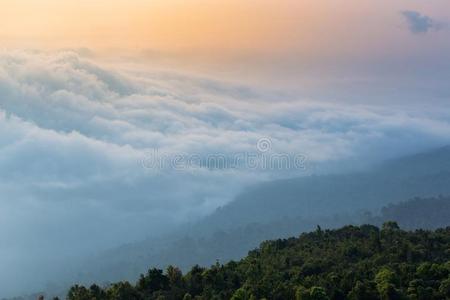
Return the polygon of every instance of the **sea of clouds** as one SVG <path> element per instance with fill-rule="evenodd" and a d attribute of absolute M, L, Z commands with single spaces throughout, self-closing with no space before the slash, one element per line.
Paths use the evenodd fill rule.
<path fill-rule="evenodd" d="M 17 292 L 26 280 L 35 280 L 28 286 L 32 291 L 46 281 L 47 267 L 68 257 L 75 257 L 170 230 L 176 225 L 202 216 L 231 200 L 244 186 L 264 180 L 322 172 L 330 165 L 342 167 L 359 162 L 363 165 L 445 144 L 450 140 L 450 113 L 440 109 L 418 109 L 412 106 L 384 106 L 331 103 L 298 97 L 280 97 L 268 87 L 248 86 L 183 72 L 153 70 L 151 66 L 101 63 L 93 56 L 73 51 L 5 51 L 0 52 L 0 266 L 0 289 L 5 295 Z M 231 159 L 237 154 L 262 154 L 259 152 L 286 154 L 291 157 L 301 154 L 307 163 L 298 168 L 250 168 L 244 161 L 237 165 L 215 167 L 203 162 L 212 154 Z M 175 169 L 171 163 L 154 169 L 155 153 L 166 158 L 195 157 L 191 163 Z M 258 144 L 263 138 L 270 148 L 260 149 Z"/>

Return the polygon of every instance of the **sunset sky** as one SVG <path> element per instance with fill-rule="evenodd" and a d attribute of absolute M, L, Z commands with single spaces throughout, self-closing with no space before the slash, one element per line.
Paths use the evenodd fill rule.
<path fill-rule="evenodd" d="M 2 6 L 0 13 L 0 42 L 3 47 L 9 49 L 86 49 L 97 54 L 97 59 L 114 58 L 125 55 L 137 59 L 145 59 L 154 65 L 161 62 L 166 66 L 179 69 L 186 66 L 210 73 L 214 71 L 255 82 L 266 76 L 272 85 L 282 81 L 297 84 L 300 78 L 305 87 L 318 77 L 325 81 L 334 76 L 342 78 L 357 75 L 361 78 L 385 76 L 414 76 L 424 71 L 433 73 L 441 71 L 443 57 L 450 58 L 450 3 L 445 0 L 400 0 L 396 1 L 348 0 L 344 2 L 329 0 L 249 0 L 245 1 L 229 0 L 118 0 L 112 1 L 66 0 L 1 0 Z"/>
<path fill-rule="evenodd" d="M 0 14 L 0 35 L 3 46 L 60 47 L 71 47 L 144 49 L 148 48 L 166 51 L 174 51 L 188 49 L 201 51 L 218 50 L 297 53 L 301 55 L 323 56 L 344 55 L 366 52 L 373 53 L 399 51 L 406 43 L 413 47 L 415 42 L 408 34 L 405 22 L 398 15 L 408 8 L 444 21 L 449 18 L 450 4 L 445 0 L 404 0 L 394 1 L 350 0 L 345 2 L 329 0 L 249 0 L 245 1 L 231 0 L 122 0 L 107 1 L 71 0 L 64 1 L 54 0 L 1 0 L 2 8 Z"/>

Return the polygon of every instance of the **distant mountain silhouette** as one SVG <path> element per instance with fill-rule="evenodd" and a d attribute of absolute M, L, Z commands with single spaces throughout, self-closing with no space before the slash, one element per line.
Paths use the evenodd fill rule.
<path fill-rule="evenodd" d="M 450 195 L 450 146 L 385 162 L 369 171 L 349 174 L 314 176 L 267 182 L 247 189 L 233 201 L 227 205 L 218 209 L 211 215 L 199 223 L 198 227 L 206 227 L 210 230 L 229 228 L 255 222 L 268 222 L 285 217 L 295 217 L 299 216 L 311 218 L 336 214 L 353 213 L 362 210 L 376 211 L 388 204 L 406 200 L 416 197 L 430 197 L 442 195 Z"/>

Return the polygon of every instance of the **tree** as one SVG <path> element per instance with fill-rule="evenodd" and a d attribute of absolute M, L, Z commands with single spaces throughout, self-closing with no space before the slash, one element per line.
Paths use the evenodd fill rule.
<path fill-rule="evenodd" d="M 169 278 L 163 274 L 163 271 L 159 269 L 154 268 L 149 270 L 146 276 L 142 275 L 141 276 L 138 282 L 137 287 L 140 291 L 149 293 L 157 291 L 165 290 L 169 289 L 170 283 Z"/>
<path fill-rule="evenodd" d="M 183 283 L 183 275 L 180 269 L 176 267 L 172 266 L 169 266 L 166 271 L 167 276 L 169 280 L 170 285 L 172 286 L 181 287 Z"/>
<path fill-rule="evenodd" d="M 365 282 L 357 281 L 355 285 L 348 295 L 349 300 L 358 300 L 362 299 L 369 300 L 374 300 L 379 299 L 377 292 L 372 282 Z"/>
<path fill-rule="evenodd" d="M 376 274 L 375 281 L 377 285 L 377 289 L 381 299 L 383 300 L 387 300 L 400 299 L 400 297 L 399 293 L 396 289 L 395 284 L 398 281 L 394 272 L 387 268 L 383 268 Z"/>
<path fill-rule="evenodd" d="M 384 231 L 389 231 L 398 230 L 400 229 L 397 223 L 397 222 L 392 221 L 388 221 L 384 223 L 383 222 L 382 229 Z"/>
<path fill-rule="evenodd" d="M 307 289 L 303 286 L 298 286 L 295 293 L 295 299 L 298 300 L 310 300 L 310 294 L 308 289 Z"/>
<path fill-rule="evenodd" d="M 137 300 L 141 299 L 139 294 L 129 282 L 120 282 L 114 284 L 109 288 L 107 292 L 107 296 L 109 300 Z"/>
<path fill-rule="evenodd" d="M 72 287 L 71 287 L 68 293 L 67 298 L 69 300 L 90 300 L 90 294 L 88 289 L 87 289 L 83 286 L 76 285 Z"/>
<path fill-rule="evenodd" d="M 439 287 L 439 292 L 443 298 L 444 297 L 446 299 L 450 299 L 450 277 L 446 279 L 442 281 Z M 450 276 L 450 274 L 448 275 Z"/>
<path fill-rule="evenodd" d="M 232 300 L 249 300 L 250 296 L 247 290 L 243 288 L 239 288 L 233 295 L 231 299 Z"/>
<path fill-rule="evenodd" d="M 329 300 L 329 298 L 326 293 L 325 289 L 321 287 L 313 286 L 310 290 L 310 300 Z"/>
<path fill-rule="evenodd" d="M 90 296 L 92 299 L 99 300 L 106 300 L 107 298 L 107 296 L 103 289 L 98 286 L 99 285 L 94 284 L 90 286 L 89 290 Z"/>
<path fill-rule="evenodd" d="M 192 300 L 192 296 L 188 293 L 186 293 L 183 298 L 183 300 Z"/>

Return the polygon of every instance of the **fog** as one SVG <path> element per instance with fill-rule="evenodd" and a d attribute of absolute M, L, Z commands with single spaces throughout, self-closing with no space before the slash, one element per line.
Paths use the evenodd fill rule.
<path fill-rule="evenodd" d="M 202 74 L 201 69 L 161 69 L 161 61 L 156 62 L 144 57 L 132 60 L 121 57 L 106 61 L 88 51 L 66 50 L 3 50 L 0 54 L 0 208 L 0 298 L 42 290 L 47 284 L 57 281 L 61 273 L 76 273 L 78 260 L 117 246 L 170 232 L 183 224 L 201 219 L 232 200 L 247 186 L 276 179 L 362 170 L 385 160 L 423 151 L 450 143 L 450 111 L 443 101 L 449 94 L 445 65 L 429 64 L 430 73 L 386 79 L 381 74 L 403 71 L 397 66 L 388 69 L 388 59 L 384 63 L 384 70 L 368 73 L 365 82 L 347 77 L 343 85 L 337 80 L 349 70 L 341 70 L 328 81 L 314 76 L 306 80 L 303 92 L 301 77 L 286 75 L 286 84 L 283 88 L 275 78 L 273 86 L 266 84 L 262 74 L 246 81 L 242 78 L 210 72 Z M 267 165 L 264 158 L 281 155 L 288 160 L 286 164 Z M 410 62 L 413 67 L 434 60 L 431 56 L 420 62 Z M 400 87 L 394 90 L 388 88 L 396 84 Z M 294 85 L 292 78 L 300 78 Z M 409 82 L 414 88 L 406 88 Z"/>

